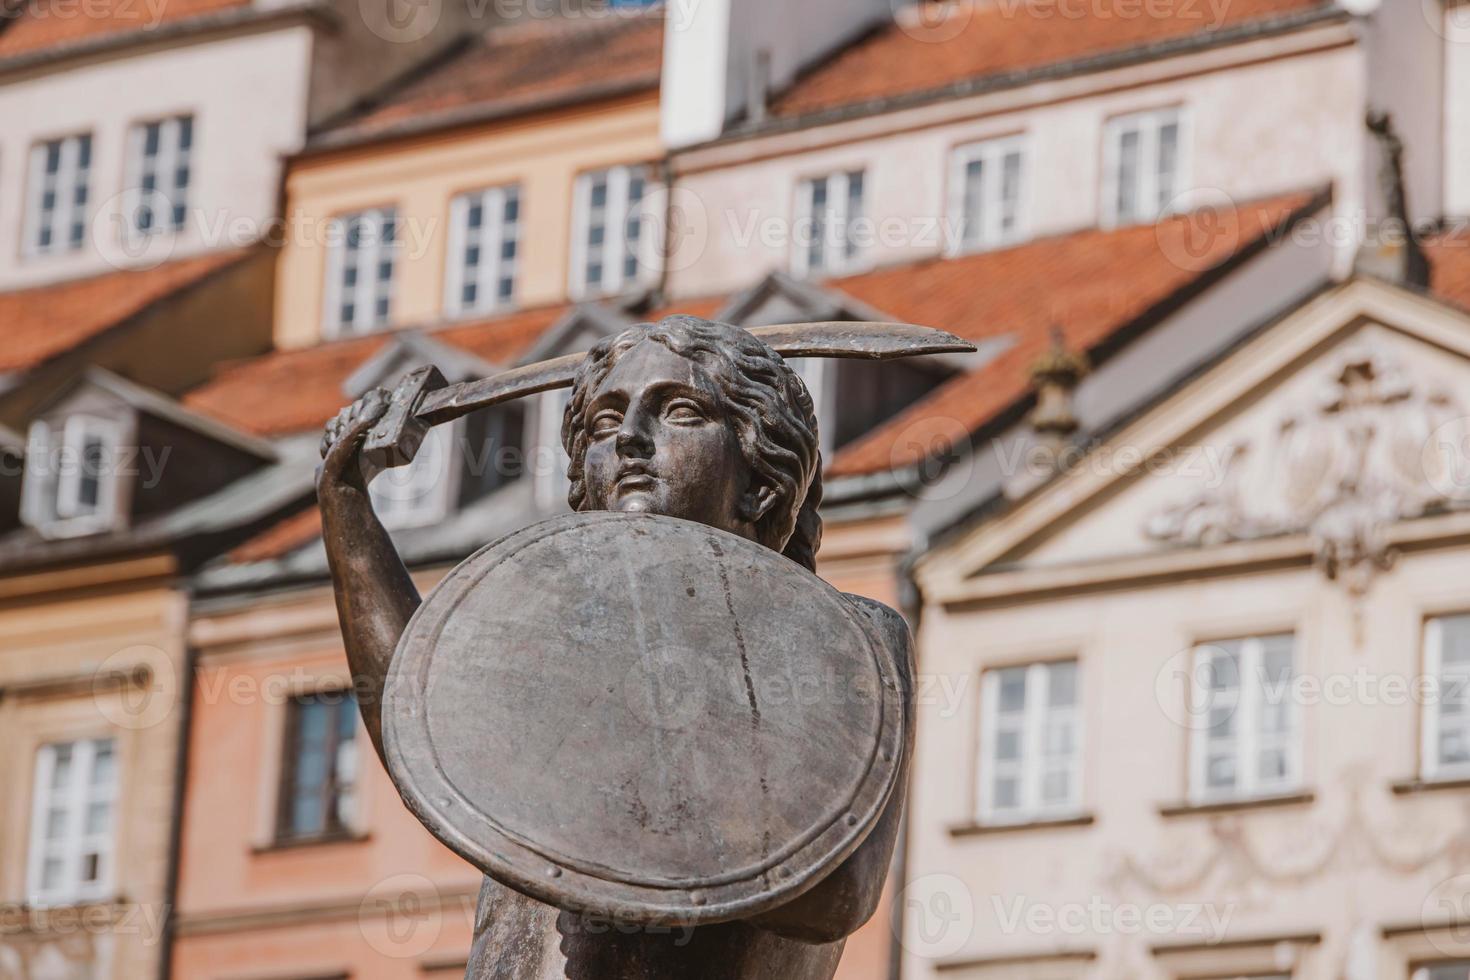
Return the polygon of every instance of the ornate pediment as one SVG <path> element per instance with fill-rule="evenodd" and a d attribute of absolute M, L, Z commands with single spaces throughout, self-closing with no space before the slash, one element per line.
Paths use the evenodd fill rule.
<path fill-rule="evenodd" d="M 1462 408 L 1448 390 L 1426 378 L 1413 376 L 1380 343 L 1358 342 L 1330 359 L 1311 398 L 1285 410 L 1267 439 L 1231 443 L 1219 481 L 1149 514 L 1143 530 L 1152 539 L 1181 545 L 1201 546 L 1302 532 L 1311 537 L 1318 564 L 1330 578 L 1344 580 L 1355 593 L 1365 590 L 1375 572 L 1390 567 L 1395 557 L 1384 535 L 1388 525 L 1470 501 L 1470 432 Z"/>

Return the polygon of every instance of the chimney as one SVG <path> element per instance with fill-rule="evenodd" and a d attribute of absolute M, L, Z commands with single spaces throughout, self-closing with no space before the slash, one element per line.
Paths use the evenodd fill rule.
<path fill-rule="evenodd" d="M 1369 111 L 1366 122 L 1378 160 L 1377 182 L 1367 190 L 1371 201 L 1369 216 L 1354 264 L 1354 271 L 1398 284 L 1416 287 L 1427 287 L 1429 282 L 1429 264 L 1418 242 L 1410 219 L 1403 165 L 1404 147 L 1387 112 Z"/>
<path fill-rule="evenodd" d="M 789 86 L 799 72 L 895 17 L 896 0 L 705 0 L 666 0 L 663 74 L 661 97 L 661 131 L 666 148 L 677 149 L 717 139 L 735 119 L 761 120 L 769 94 Z"/>

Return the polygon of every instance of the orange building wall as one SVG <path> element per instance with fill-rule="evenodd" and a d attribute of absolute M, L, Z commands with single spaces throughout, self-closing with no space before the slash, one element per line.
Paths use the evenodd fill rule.
<path fill-rule="evenodd" d="M 199 655 L 195 677 L 178 896 L 178 931 L 173 957 L 177 980 L 257 980 L 262 977 L 349 977 L 356 978 L 461 977 L 470 945 L 479 874 L 433 839 L 404 806 L 361 730 L 359 734 L 361 805 L 353 840 L 278 848 L 270 846 L 286 703 L 294 694 L 348 683 L 332 598 L 325 589 L 317 588 L 196 618 L 190 637 Z M 897 605 L 895 564 L 906 529 L 900 520 L 830 528 L 823 547 L 822 572 L 835 586 Z M 892 937 L 887 894 L 882 909 L 849 942 L 837 975 L 840 980 L 887 980 Z"/>

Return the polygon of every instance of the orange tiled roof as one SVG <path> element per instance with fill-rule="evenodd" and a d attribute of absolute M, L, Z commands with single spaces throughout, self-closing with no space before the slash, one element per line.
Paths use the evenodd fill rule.
<path fill-rule="evenodd" d="M 30 369 L 102 333 L 183 288 L 193 285 L 218 270 L 240 260 L 246 254 L 238 249 L 169 262 L 148 270 L 129 270 L 33 288 L 0 293 L 0 327 L 5 339 L 0 345 L 0 373 Z"/>
<path fill-rule="evenodd" d="M 390 341 L 392 333 L 383 333 L 297 350 L 280 351 L 223 367 L 213 379 L 184 397 L 185 406 L 253 434 L 272 437 L 302 432 L 324 425 L 346 402 L 342 385 L 352 374 Z M 433 332 L 434 339 L 468 351 L 488 362 L 504 364 L 514 360 L 563 315 L 565 307 L 548 307 L 508 314 L 494 319 L 445 328 Z"/>
<path fill-rule="evenodd" d="M 1052 328 L 1060 329 L 1069 348 L 1086 351 L 1167 300 L 1302 211 L 1316 209 L 1320 196 L 1304 192 L 1240 206 L 1217 226 L 1226 233 L 1200 237 L 1205 224 L 1186 214 L 1159 223 L 1109 231 L 1090 230 L 961 258 L 882 270 L 834 281 L 830 285 L 900 320 L 944 328 L 972 341 L 1007 336 L 1014 345 L 977 371 L 953 379 L 885 424 L 839 450 L 828 471 L 833 475 L 863 475 L 916 463 L 937 444 L 946 444 L 959 432 L 972 432 L 1029 393 L 1029 367 L 1050 345 Z"/>
<path fill-rule="evenodd" d="M 1432 292 L 1441 298 L 1470 311 L 1470 228 L 1460 228 L 1434 237 L 1423 246 L 1430 265 L 1430 287 Z"/>
<path fill-rule="evenodd" d="M 5 20 L 0 13 L 0 60 L 100 39 L 104 36 L 155 30 L 162 25 L 231 8 L 248 6 L 251 0 L 166 0 L 160 3 L 148 3 L 141 0 L 88 0 L 82 5 L 65 0 L 31 0 L 18 5 L 12 20 Z"/>
<path fill-rule="evenodd" d="M 321 537 L 322 525 L 321 513 L 317 506 L 313 505 L 282 520 L 237 546 L 228 556 L 230 562 L 236 564 L 249 564 L 277 559 L 289 554 Z"/>
<path fill-rule="evenodd" d="M 453 122 L 461 113 L 490 114 L 542 107 L 562 101 L 579 100 L 594 92 L 657 90 L 660 80 L 663 44 L 663 17 L 658 11 L 561 20 L 543 20 L 493 30 L 456 57 L 403 85 L 370 109 L 322 135 L 323 143 L 351 142 L 392 131 L 404 124 L 419 125 L 442 116 Z"/>
<path fill-rule="evenodd" d="M 1135 17 L 1087 4 L 1060 4 L 1035 0 L 959 0 L 948 5 L 944 21 L 913 23 L 894 20 L 806 73 L 773 102 L 772 113 L 790 116 L 940 89 L 979 78 L 1035 69 L 1194 35 L 1207 35 L 1221 29 L 1278 16 L 1330 7 L 1328 0 L 1232 0 L 1216 15 L 1207 5 L 1169 4 L 1157 11 L 1140 7 Z"/>

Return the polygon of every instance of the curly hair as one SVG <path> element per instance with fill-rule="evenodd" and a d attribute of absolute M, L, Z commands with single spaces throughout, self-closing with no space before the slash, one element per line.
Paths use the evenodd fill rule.
<path fill-rule="evenodd" d="M 584 415 L 591 396 L 622 356 L 645 340 L 655 342 L 702 367 L 716 384 L 725 411 L 734 423 L 743 454 L 755 477 L 776 492 L 777 502 L 756 522 L 756 540 L 813 571 L 822 531 L 818 510 L 822 496 L 820 452 L 813 401 L 800 377 L 787 365 L 781 355 L 743 328 L 684 315 L 668 317 L 656 324 L 639 324 L 592 347 L 578 373 L 562 420 L 561 439 L 570 459 L 568 502 L 574 511 L 588 508 L 584 462 L 589 439 Z"/>

